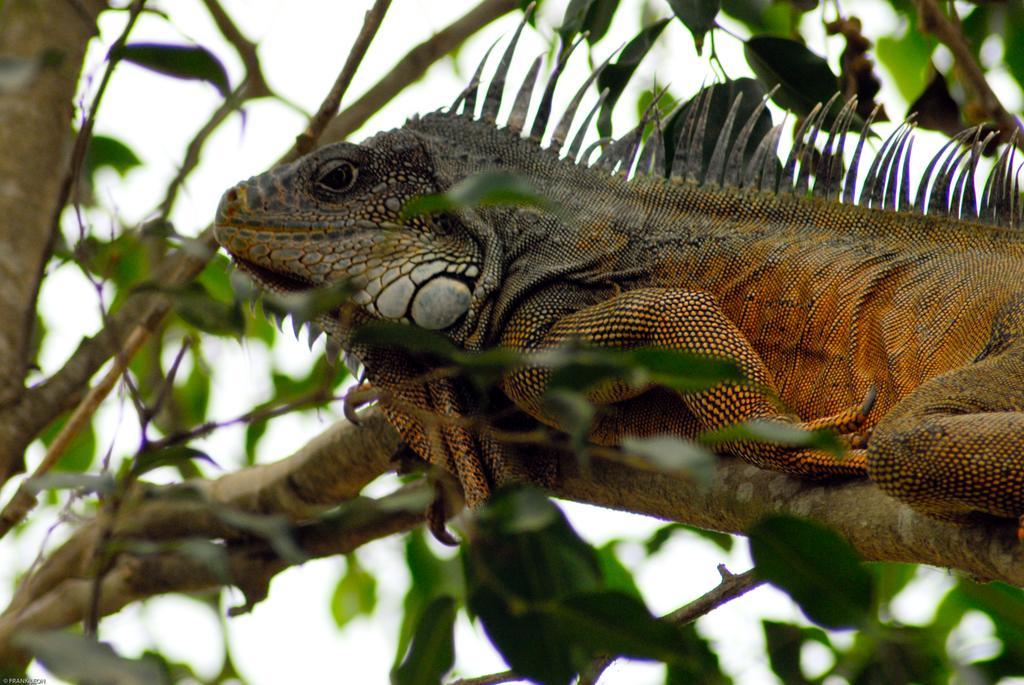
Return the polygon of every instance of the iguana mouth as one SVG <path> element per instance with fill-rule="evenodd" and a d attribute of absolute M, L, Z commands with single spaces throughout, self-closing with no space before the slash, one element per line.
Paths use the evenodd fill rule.
<path fill-rule="evenodd" d="M 308 279 L 292 274 L 274 271 L 234 255 L 232 255 L 235 266 L 254 280 L 261 288 L 280 293 L 290 293 L 305 292 L 313 289 L 318 286 Z"/>

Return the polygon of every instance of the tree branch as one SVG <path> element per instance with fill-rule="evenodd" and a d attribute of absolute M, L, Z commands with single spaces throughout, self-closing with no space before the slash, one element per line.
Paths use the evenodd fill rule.
<path fill-rule="evenodd" d="M 18 466 L 0 475 L 0 485 L 21 469 L 21 456 L 26 446 L 47 425 L 59 415 L 77 405 L 89 380 L 110 357 L 122 350 L 129 334 L 140 326 L 152 331 L 173 306 L 170 299 L 159 293 L 141 292 L 130 296 L 119 310 L 111 314 L 106 327 L 98 335 L 84 339 L 62 368 L 41 384 L 28 390 L 16 405 L 8 407 L 0 418 L 0 467 L 7 461 Z M 455 48 L 482 27 L 516 7 L 516 0 L 486 0 L 473 10 L 408 53 L 388 75 L 329 124 L 322 137 L 327 143 L 341 139 L 399 92 L 422 75 L 429 65 Z M 197 275 L 217 248 L 210 226 L 185 248 L 166 257 L 151 281 L 172 287 L 186 283 Z"/>
<path fill-rule="evenodd" d="M 232 526 L 223 510 L 283 515 L 299 525 L 294 536 L 300 548 L 313 557 L 343 554 L 368 541 L 405 530 L 420 523 L 426 506 L 408 505 L 409 496 L 430 497 L 433 491 L 424 483 L 382 499 L 377 507 L 351 507 L 335 515 L 324 516 L 331 508 L 356 496 L 368 482 L 390 469 L 390 457 L 399 445 L 397 437 L 377 411 L 368 413 L 358 427 L 344 422 L 336 423 L 291 456 L 276 463 L 243 469 L 212 481 L 197 481 L 170 487 L 139 486 L 125 503 L 109 537 L 123 546 L 130 540 L 152 544 L 150 554 L 133 553 L 131 544 L 103 577 L 96 609 L 99 616 L 110 615 L 132 601 L 167 592 L 191 592 L 221 587 L 227 583 L 205 561 L 168 548 L 169 544 L 186 539 L 208 539 L 223 547 L 230 561 L 231 582 L 245 589 L 249 604 L 262 598 L 271 577 L 291 564 L 272 551 L 268 543 Z M 46 629 L 73 625 L 89 614 L 96 543 L 107 524 L 100 518 L 80 528 L 23 582 L 0 619 L 0 664 L 20 663 L 25 656 L 12 649 L 9 640 L 17 631 Z M 203 497 L 183 497 L 190 490 L 199 492 Z"/>
<path fill-rule="evenodd" d="M 390 5 L 390 0 L 376 0 L 372 8 L 366 12 L 363 26 L 348 54 L 346 61 L 329 93 L 316 113 L 311 119 L 305 131 L 297 137 L 295 147 L 284 157 L 287 162 L 309 152 L 313 149 L 330 120 L 337 114 L 341 100 L 348 88 L 369 46 L 377 32 Z"/>
<path fill-rule="evenodd" d="M 463 43 L 468 38 L 496 19 L 514 10 L 518 5 L 517 0 L 484 0 L 471 11 L 427 40 L 414 47 L 399 60 L 394 68 L 382 79 L 331 121 L 326 127 L 323 137 L 325 141 L 342 141 L 407 86 L 421 78 L 430 66 Z"/>
<path fill-rule="evenodd" d="M 709 487 L 701 487 L 686 479 L 642 470 L 602 458 L 593 458 L 585 471 L 570 457 L 560 461 L 561 477 L 555 496 L 649 515 L 723 532 L 740 533 L 765 515 L 784 513 L 816 519 L 844 535 L 865 559 L 928 564 L 958 570 L 980 580 L 997 580 L 1024 586 L 1024 553 L 1016 540 L 1014 524 L 957 526 L 924 518 L 866 482 L 818 484 L 755 468 L 736 459 L 721 458 Z M 164 541 L 199 535 L 232 543 L 245 538 L 229 528 L 210 506 L 209 502 L 261 513 L 283 513 L 293 520 L 308 521 L 338 502 L 351 497 L 370 480 L 391 467 L 389 461 L 399 439 L 375 409 L 363 413 L 360 424 L 337 423 L 285 461 L 235 472 L 210 483 L 191 483 L 206 495 L 200 502 L 161 498 L 140 507 L 130 507 L 115 531 L 114 539 Z M 31 626 L 52 626 L 58 617 L 81 616 L 60 607 L 54 596 L 64 597 L 87 572 L 96 526 L 91 523 L 78 531 L 22 584 L 0 622 L 0 655 L 6 654 L 5 637 L 24 621 L 45 621 Z M 126 588 L 116 564 L 109 581 L 115 602 L 101 601 L 100 613 L 114 611 L 141 594 L 137 587 Z M 721 600 L 719 595 L 741 591 L 754 580 L 742 575 L 678 614 L 681 621 Z M 152 574 L 166 580 L 146 593 L 188 590 L 187 576 L 151 568 Z M 337 532 L 317 528 L 313 526 L 304 543 L 327 553 Z"/>
<path fill-rule="evenodd" d="M 59 213 L 63 174 L 67 164 L 71 130 L 72 100 L 77 87 L 86 45 L 96 31 L 95 19 L 107 4 L 99 0 L 84 0 L 76 5 L 60 0 L 39 3 L 9 2 L 0 5 L 0 54 L 32 63 L 36 71 L 27 86 L 0 95 L 0 204 L 0 285 L 0 372 L 0 406 L 10 405 L 20 397 L 28 364 L 29 341 L 34 324 L 35 303 L 43 271 L 54 238 L 52 228 Z M 0 454 L 0 482 L 22 468 L 21 452 Z M 0 422 L 0 444 L 8 442 L 8 426 Z"/>
<path fill-rule="evenodd" d="M 214 543 L 226 559 L 226 576 L 220 573 L 217 565 L 184 549 L 175 552 L 173 543 L 161 552 L 161 547 L 120 554 L 109 571 L 104 574 L 94 603 L 93 579 L 89 577 L 68 577 L 31 602 L 0 617 L 0 666 L 23 668 L 29 657 L 12 646 L 11 639 L 21 632 L 57 629 L 77 624 L 94 611 L 99 616 L 107 616 L 136 601 L 171 592 L 198 592 L 214 590 L 229 584 L 239 587 L 246 595 L 246 604 L 233 610 L 234 614 L 245 612 L 267 596 L 270 581 L 278 573 L 296 562 L 280 557 L 270 541 L 251 539 Z M 335 517 L 297 528 L 293 541 L 310 559 L 346 554 L 370 541 L 405 531 L 423 522 L 423 510 L 415 512 L 401 506 L 393 506 L 390 501 L 409 497 L 411 491 L 428 498 L 433 494 L 425 482 L 382 499 L 378 508 L 355 517 Z"/>
<path fill-rule="evenodd" d="M 1024 133 L 1024 127 L 1018 119 L 1006 111 L 999 99 L 989 85 L 982 69 L 973 55 L 958 22 L 946 16 L 939 7 L 936 0 L 915 0 L 919 15 L 922 29 L 935 35 L 953 54 L 964 84 L 973 95 L 975 101 L 983 112 L 985 117 L 994 121 L 1002 132 L 1007 135 L 1016 129 Z"/>
<path fill-rule="evenodd" d="M 718 586 L 695 600 L 682 607 L 667 614 L 664 619 L 679 625 L 688 624 L 709 613 L 723 604 L 741 596 L 765 583 L 764 579 L 758 577 L 754 568 L 740 574 L 733 574 L 726 569 L 724 565 L 719 565 L 718 569 L 722 579 Z"/>
<path fill-rule="evenodd" d="M 737 575 L 728 571 L 723 563 L 718 568 L 722 580 L 715 588 L 688 604 L 668 614 L 662 618 L 678 625 L 686 625 L 709 613 L 720 606 L 743 595 L 766 582 L 757 576 L 755 568 Z M 618 657 L 606 657 L 596 660 L 581 673 L 577 685 L 596 685 L 602 674 Z"/>
<path fill-rule="evenodd" d="M 705 529 L 740 534 L 766 515 L 787 514 L 818 520 L 842 534 L 866 560 L 926 564 L 961 571 L 981 581 L 997 580 L 1024 587 L 1024 550 L 1016 538 L 1016 522 L 997 522 L 960 526 L 927 518 L 883 493 L 869 481 L 817 483 L 763 470 L 736 459 L 723 457 L 716 465 L 711 484 L 706 488 L 684 478 L 636 469 L 604 459 L 595 459 L 585 473 L 572 458 L 565 458 L 560 465 L 562 477 L 556 496 L 689 524 Z"/>

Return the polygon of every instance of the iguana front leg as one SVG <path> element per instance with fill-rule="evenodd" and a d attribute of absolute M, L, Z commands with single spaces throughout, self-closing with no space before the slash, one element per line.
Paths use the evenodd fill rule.
<path fill-rule="evenodd" d="M 868 473 L 881 489 L 929 515 L 950 520 L 970 521 L 980 512 L 1002 517 L 1016 518 L 1024 514 L 1024 342 L 1018 341 L 1006 349 L 968 365 L 928 380 L 904 398 L 876 425 L 868 447 Z"/>
<path fill-rule="evenodd" d="M 544 485 L 553 483 L 554 463 L 543 459 L 520 459 L 511 446 L 503 444 L 492 435 L 488 418 L 480 415 L 479 398 L 468 383 L 412 356 L 389 349 L 369 349 L 361 352 L 383 412 L 411 449 L 428 463 L 441 467 L 457 477 L 467 505 L 472 508 L 485 502 L 494 488 L 509 482 L 529 480 Z M 436 535 L 444 541 L 443 519 L 438 520 L 432 510 L 430 524 Z"/>
<path fill-rule="evenodd" d="M 602 407 L 590 436 L 595 443 L 616 444 L 628 435 L 648 435 L 659 431 L 693 439 L 699 432 L 753 419 L 774 420 L 792 424 L 853 430 L 864 418 L 864 411 L 852 410 L 804 424 L 780 410 L 772 377 L 762 360 L 735 324 L 727 318 L 710 294 L 676 289 L 645 288 L 629 291 L 561 318 L 537 341 L 529 337 L 536 333 L 535 318 L 527 314 L 508 328 L 502 343 L 513 348 L 537 350 L 554 348 L 573 338 L 591 345 L 620 348 L 660 347 L 733 360 L 738 364 L 748 380 L 747 384 L 724 383 L 705 391 L 679 394 L 675 398 L 658 389 L 633 387 L 621 381 L 605 383 L 590 393 L 590 399 Z M 810 477 L 865 474 L 864 450 L 854 450 L 844 459 L 812 450 L 789 448 L 772 444 L 742 442 L 726 446 L 726 450 L 760 467 Z M 502 388 L 520 408 L 548 424 L 559 428 L 557 420 L 545 412 L 542 399 L 551 373 L 547 368 L 529 367 L 506 374 Z"/>

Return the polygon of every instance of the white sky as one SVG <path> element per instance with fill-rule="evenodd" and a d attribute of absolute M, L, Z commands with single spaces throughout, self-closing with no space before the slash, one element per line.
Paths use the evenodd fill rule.
<path fill-rule="evenodd" d="M 392 661 L 403 594 L 408 581 L 399 538 L 376 541 L 359 552 L 361 562 L 378 577 L 379 606 L 373 617 L 357 619 L 339 634 L 330 615 L 330 595 L 345 566 L 341 559 L 315 560 L 277 576 L 268 598 L 249 615 L 227 620 L 236 668 L 254 685 L 288 682 L 384 683 Z M 124 181 L 110 173 L 96 193 L 129 226 L 150 215 L 182 157 L 185 145 L 219 102 L 219 95 L 207 84 L 173 80 L 126 64 L 119 67 L 105 97 L 95 131 L 122 139 L 144 160 Z M 224 5 L 246 36 L 259 43 L 264 72 L 273 90 L 308 112 L 315 111 L 344 60 L 371 1 L 225 0 Z M 221 193 L 238 179 L 261 172 L 285 151 L 306 121 L 294 110 L 270 100 L 248 104 L 245 123 L 235 114 L 210 140 L 171 217 L 179 233 L 194 235 L 209 223 Z M 174 595 L 135 605 L 101 622 L 101 636 L 128 657 L 156 644 L 171 659 L 192 663 L 202 675 L 213 676 L 222 657 L 216 615 L 198 602 Z M 679 536 L 648 562 L 637 544 L 621 546 L 622 560 L 633 569 L 652 611 L 663 614 L 693 599 L 717 584 L 719 562 L 738 573 L 750 567 L 744 540 L 728 555 L 701 539 Z M 764 654 L 760 619 L 792 621 L 800 615 L 788 598 L 770 588 L 762 588 L 714 612 L 699 623 L 700 632 L 711 640 L 726 670 L 741 683 L 775 683 Z M 291 373 L 306 372 L 315 358 L 304 344 L 283 336 L 273 351 L 216 338 L 203 343 L 214 373 L 210 417 L 231 418 L 269 396 L 271 389 L 260 381 L 271 358 Z M 351 101 L 388 70 L 405 51 L 466 12 L 474 1 L 396 0 L 346 99 Z M 519 19 L 518 13 L 494 23 L 461 49 L 455 71 L 445 59 L 352 137 L 356 141 L 379 129 L 400 126 L 407 116 L 447 105 L 463 86 L 486 47 L 497 38 L 510 35 Z M 56 370 L 81 339 L 101 326 L 96 294 L 72 267 L 63 267 L 48 278 L 41 299 L 50 332 L 41 359 L 44 373 Z M 199 0 L 151 3 L 171 13 L 171 24 L 155 15 L 143 15 L 132 36 L 133 41 L 196 42 L 213 50 L 227 65 L 234 84 L 242 77 L 239 60 L 220 38 Z M 674 21 L 633 82 L 632 89 L 669 82 L 673 94 L 686 97 L 712 76 L 706 61 L 695 56 L 690 35 Z M 641 539 L 661 525 L 659 521 L 567 503 L 563 506 L 582 535 L 596 545 L 615 538 Z M 275 420 L 259 448 L 261 461 L 280 459 L 300 446 L 295 436 L 310 437 L 340 417 L 339 407 L 311 416 Z M 100 414 L 100 453 L 112 445 L 115 460 L 133 452 L 138 439 L 135 414 L 118 398 L 110 398 Z M 457 676 L 475 676 L 506 669 L 479 630 L 461 618 L 457 634 Z M 923 569 L 919 581 L 896 602 L 896 615 L 910 624 L 929 621 L 939 595 L 951 582 L 939 571 Z M 600 58 L 638 32 L 641 2 L 623 0 L 610 32 L 594 55 Z M 242 458 L 243 430 L 228 428 L 200 445 L 226 468 L 234 469 Z M 86 72 L 94 87 L 103 71 L 103 56 L 124 25 L 125 12 L 103 16 L 101 42 L 90 50 Z M 601 681 L 607 685 L 662 682 L 662 666 L 620 662 Z M 30 560 L 51 521 L 36 521 L 19 539 L 0 541 L 0 558 Z M 731 77 L 748 75 L 738 41 L 721 34 L 715 43 Z M 527 29 L 509 83 L 518 84 L 532 57 L 547 45 Z M 538 25 L 546 40 L 560 20 L 564 3 L 546 0 Z M 585 75 L 585 60 L 577 55 L 563 81 L 563 102 Z M 109 211 L 89 213 L 90 229 L 103 238 L 117 225 Z M 965 629 L 973 646 L 991 636 L 991 624 L 980 614 Z M 628 91 L 617 110 L 616 129 L 622 131 L 635 116 Z M 808 649 L 806 665 L 819 673 L 830 664 L 823 650 Z M 5 604 L 16 568 L 0 567 L 0 603 Z M 811 45 L 837 63 L 840 43 Z M 1005 104 L 1011 112 L 1020 109 L 1020 93 L 1013 87 Z M 871 36 L 872 24 L 888 26 L 895 17 L 874 15 L 866 29 Z M 899 103 L 898 94 L 885 90 L 881 100 Z M 819 14 L 810 15 L 817 34 L 821 35 Z M 37 445 L 30 453 L 30 466 L 42 454 Z M 668 14 L 667 3 L 653 2 L 661 15 Z M 373 487 L 378 495 L 390 488 L 390 481 Z M 58 682 L 36 666 L 31 673 Z M 13 490 L 11 483 L 0 495 L 5 502 Z M 859 3 L 843 3 L 855 15 Z"/>

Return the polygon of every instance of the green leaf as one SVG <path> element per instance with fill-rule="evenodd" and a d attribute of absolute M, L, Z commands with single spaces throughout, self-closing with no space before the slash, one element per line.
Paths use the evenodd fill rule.
<path fill-rule="evenodd" d="M 749 66 L 768 89 L 779 87 L 772 99 L 778 104 L 802 116 L 808 115 L 815 105 L 827 102 L 838 90 L 838 80 L 824 59 L 813 53 L 799 42 L 785 38 L 763 35 L 750 38 L 744 44 L 744 53 Z"/>
<path fill-rule="evenodd" d="M 716 458 L 714 454 L 696 443 L 671 435 L 658 435 L 644 438 L 627 437 L 622 442 L 622 448 L 626 452 L 640 457 L 656 469 L 674 473 L 682 472 L 692 477 L 702 487 L 709 486 L 714 473 Z"/>
<path fill-rule="evenodd" d="M 595 0 L 570 0 L 563 15 L 561 25 L 556 29 L 561 39 L 562 44 L 565 45 L 572 41 L 573 37 L 578 34 L 583 30 L 586 17 L 595 3 Z"/>
<path fill-rule="evenodd" d="M 762 620 L 768 656 L 773 672 L 778 676 L 780 680 L 788 685 L 809 685 L 810 681 L 804 675 L 800 665 L 801 650 L 804 642 L 804 633 L 800 627 L 784 623 Z"/>
<path fill-rule="evenodd" d="M 747 531 L 751 552 L 759 575 L 789 594 L 809 619 L 824 627 L 837 629 L 866 625 L 871 615 L 873 585 L 871 575 L 864 569 L 856 552 L 845 539 L 820 524 L 785 516 L 773 516 L 762 520 Z"/>
<path fill-rule="evenodd" d="M 466 208 L 507 205 L 549 208 L 550 202 L 538 192 L 531 181 L 525 176 L 504 171 L 485 171 L 471 176 L 456 183 L 446 192 L 415 197 L 406 202 L 402 211 L 403 220 L 426 215 Z"/>
<path fill-rule="evenodd" d="M 744 378 L 737 363 L 733 360 L 706 356 L 671 349 L 653 348 L 639 348 L 630 351 L 625 355 L 628 364 L 644 372 L 640 377 L 632 379 L 635 384 L 651 383 L 682 392 L 691 392 L 709 389 L 725 382 L 742 382 Z"/>
<path fill-rule="evenodd" d="M 794 425 L 774 420 L 753 420 L 705 432 L 700 435 L 700 443 L 710 445 L 715 445 L 738 441 L 751 441 L 795 447 L 800 447 L 824 451 L 841 458 L 847 453 L 845 446 L 834 432 L 827 430 L 808 431 Z"/>
<path fill-rule="evenodd" d="M 886 626 L 874 640 L 869 639 L 868 648 L 864 650 L 866 658 L 857 663 L 844 674 L 852 685 L 873 685 L 877 683 L 937 683 L 947 681 L 952 668 L 946 656 L 944 641 L 936 638 L 928 628 Z"/>
<path fill-rule="evenodd" d="M 36 493 L 44 490 L 59 489 L 79 489 L 100 494 L 111 494 L 115 489 L 116 485 L 113 477 L 109 473 L 97 474 L 51 472 L 27 479 L 23 485 L 30 491 Z"/>
<path fill-rule="evenodd" d="M 576 671 L 585 664 L 587 655 L 579 649 L 556 617 L 537 609 L 574 594 L 591 592 L 601 589 L 600 569 L 594 550 L 577 536 L 560 511 L 542 494 L 535 489 L 518 488 L 500 491 L 477 513 L 462 551 L 469 609 L 480 619 L 489 637 L 515 672 L 541 682 L 565 684 Z"/>
<path fill-rule="evenodd" d="M 765 11 L 774 4 L 769 0 L 721 0 L 722 11 L 729 16 L 743 23 L 750 33 L 762 33 L 767 32 L 768 26 L 765 21 Z"/>
<path fill-rule="evenodd" d="M 209 401 L 211 382 L 211 374 L 197 348 L 193 347 L 191 351 L 193 365 L 183 382 L 176 383 L 173 389 L 173 400 L 175 404 L 176 419 L 181 425 L 188 426 L 199 425 L 206 421 Z"/>
<path fill-rule="evenodd" d="M 159 73 L 181 79 L 205 81 L 214 86 L 222 96 L 227 96 L 231 88 L 227 73 L 222 63 L 212 52 L 201 46 L 146 43 L 126 44 L 121 50 L 111 55 L 111 58 L 130 62 Z"/>
<path fill-rule="evenodd" d="M 693 36 L 698 56 L 702 53 L 703 42 L 706 33 L 716 26 L 716 17 L 720 9 L 720 0 L 668 0 L 670 6 L 675 14 L 689 30 Z"/>
<path fill-rule="evenodd" d="M 699 636 L 693 623 L 681 627 L 680 632 L 683 638 L 683 645 L 676 659 L 668 665 L 666 685 L 690 685 L 697 682 L 703 685 L 731 685 L 731 679 L 721 671 L 718 658 L 707 642 Z"/>
<path fill-rule="evenodd" d="M 564 14 L 561 26 L 557 30 L 563 47 L 571 42 L 576 35 L 584 31 L 588 31 L 587 42 L 592 45 L 599 41 L 607 32 L 614 14 L 619 4 L 619 0 L 570 0 Z"/>
<path fill-rule="evenodd" d="M 1003 42 L 1004 47 L 1003 58 L 1006 67 L 1010 73 L 1019 85 L 1024 85 L 1024 31 L 1020 31 L 1021 21 L 1024 21 L 1024 16 L 1020 16 L 1017 24 L 1009 23 L 1004 27 Z M 1018 12 L 1018 15 L 1024 15 L 1024 13 Z"/>
<path fill-rule="evenodd" d="M 395 685 L 437 685 L 454 664 L 454 624 L 456 616 L 456 602 L 451 596 L 441 596 L 434 599 L 422 613 L 407 655 L 399 667 L 392 671 L 391 682 Z"/>
<path fill-rule="evenodd" d="M 268 421 L 264 420 L 259 420 L 247 423 L 245 434 L 245 461 L 247 466 L 253 466 L 256 462 L 256 449 L 260 439 L 262 438 L 266 431 L 268 426 Z"/>
<path fill-rule="evenodd" d="M 671 538 L 676 532 L 685 532 L 705 539 L 726 552 L 731 551 L 734 541 L 733 536 L 720 532 L 707 530 L 677 523 L 672 523 L 658 529 L 644 542 L 645 550 L 648 556 L 656 554 Z"/>
<path fill-rule="evenodd" d="M 570 644 L 593 655 L 612 654 L 671 662 L 678 658 L 683 642 L 678 626 L 654 617 L 638 598 L 618 591 L 603 591 L 570 595 L 546 608 L 557 622 Z"/>
<path fill-rule="evenodd" d="M 406 537 L 405 554 L 406 563 L 411 577 L 409 588 L 403 601 L 403 614 L 395 659 L 395 669 L 405 654 L 416 627 L 423 612 L 434 598 L 444 595 L 451 596 L 461 601 L 464 595 L 464 585 L 461 561 L 457 558 L 440 559 L 430 549 L 422 529 L 415 529 Z"/>
<path fill-rule="evenodd" d="M 216 462 L 207 454 L 200 450 L 183 445 L 172 445 L 166 447 L 146 450 L 136 456 L 129 472 L 131 477 L 136 478 L 157 468 L 165 466 L 178 466 L 186 462 L 191 462 L 197 460 L 204 461 L 216 467 Z"/>
<path fill-rule="evenodd" d="M 232 269 L 230 260 L 223 254 L 218 252 L 213 255 L 206 264 L 198 277 L 199 282 L 203 285 L 211 297 L 224 302 L 228 302 L 234 299 L 235 295 L 230 276 Z"/>
<path fill-rule="evenodd" d="M 141 166 L 142 162 L 130 147 L 114 137 L 102 135 L 94 135 L 89 140 L 84 159 L 84 172 L 90 178 L 94 178 L 96 171 L 104 167 L 112 169 L 122 178 L 132 169 Z"/>
<path fill-rule="evenodd" d="M 364 569 L 359 562 L 357 556 L 353 553 L 348 553 L 346 557 L 346 569 L 336 585 L 331 600 L 331 612 L 337 627 L 342 628 L 354 618 L 361 615 L 368 615 L 372 613 L 376 605 L 377 593 L 377 584 L 375 576 Z"/>
<path fill-rule="evenodd" d="M 915 11 L 903 15 L 907 21 L 907 26 L 901 37 L 887 36 L 880 36 L 876 42 L 875 51 L 880 63 L 889 71 L 897 88 L 904 99 L 909 102 L 913 101 L 923 89 L 930 71 L 931 56 L 936 44 L 934 37 L 917 29 L 917 16 Z"/>
<path fill-rule="evenodd" d="M 591 5 L 584 21 L 584 29 L 588 32 L 587 41 L 590 45 L 594 45 L 605 36 L 610 26 L 613 16 L 619 5 L 619 0 L 595 0 Z"/>
<path fill-rule="evenodd" d="M 89 236 L 75 245 L 75 254 L 79 262 L 84 264 L 89 271 L 102 277 L 111 280 L 118 286 L 119 294 L 135 284 L 150 271 L 149 258 L 146 254 L 148 247 L 136 232 L 125 232 L 111 241 L 103 242 Z M 140 285 L 141 290 L 151 286 Z"/>
<path fill-rule="evenodd" d="M 148 659 L 133 660 L 119 657 L 110 646 L 84 636 L 60 631 L 36 632 L 25 631 L 15 636 L 12 641 L 16 646 L 29 652 L 57 677 L 74 682 L 89 684 L 142 685 L 161 685 L 170 682 L 168 675 L 158 664 Z"/>
<path fill-rule="evenodd" d="M 286 293 L 263 292 L 262 303 L 266 312 L 275 314 L 282 318 L 290 314 L 299 324 L 316 319 L 320 315 L 333 313 L 348 300 L 354 291 L 350 283 L 344 281 L 300 292 Z M 237 281 L 232 281 L 237 293 Z"/>
<path fill-rule="evenodd" d="M 547 391 L 544 395 L 542 401 L 544 412 L 554 418 L 562 430 L 567 433 L 577 455 L 584 455 L 587 447 L 587 440 L 595 412 L 594 406 L 584 395 L 572 391 L 556 389 Z"/>
<path fill-rule="evenodd" d="M 171 297 L 178 315 L 185 321 L 201 331 L 220 336 L 241 337 L 245 332 L 245 321 L 240 305 L 237 301 L 225 302 L 215 298 L 200 281 L 193 281 L 187 285 L 175 288 L 143 287 L 138 290 L 154 289 L 164 291 Z"/>
<path fill-rule="evenodd" d="M 411 352 L 431 354 L 444 359 L 452 359 L 457 356 L 458 350 L 450 340 L 439 333 L 388 321 L 377 320 L 360 327 L 354 334 L 354 342 L 363 345 L 381 347 L 395 347 Z"/>
<path fill-rule="evenodd" d="M 913 580 L 919 567 L 915 564 L 890 562 L 874 562 L 866 565 L 867 570 L 873 575 L 876 592 L 876 598 L 883 606 L 889 602 Z"/>
<path fill-rule="evenodd" d="M 613 541 L 604 545 L 596 550 L 600 567 L 601 574 L 606 588 L 624 593 L 642 601 L 642 596 L 629 569 L 624 566 L 616 554 L 617 542 Z"/>
<path fill-rule="evenodd" d="M 609 90 L 598 117 L 597 126 L 601 136 L 606 137 L 611 135 L 611 115 L 616 103 L 639 64 L 649 51 L 653 44 L 670 20 L 666 18 L 646 27 L 625 46 L 615 63 L 609 64 L 597 79 L 599 91 Z"/>
<path fill-rule="evenodd" d="M 908 116 L 913 113 L 917 124 L 922 128 L 940 131 L 954 137 L 964 127 L 960 104 L 950 94 L 945 78 L 941 72 L 934 69 L 934 73 L 926 86 L 918 96 L 908 107 Z"/>
<path fill-rule="evenodd" d="M 957 589 L 951 595 L 958 602 L 967 607 L 982 611 L 992 619 L 995 625 L 997 634 L 1007 647 L 1011 647 L 1024 657 L 1024 590 L 998 582 L 984 584 L 962 579 Z"/>
<path fill-rule="evenodd" d="M 639 348 L 628 350 L 581 345 L 573 340 L 559 347 L 534 354 L 528 361 L 533 365 L 554 369 L 549 386 L 553 389 L 587 390 L 604 381 L 619 378 L 635 387 L 657 385 L 683 392 L 705 390 L 724 382 L 740 382 L 744 378 L 735 361 L 662 348 Z"/>

